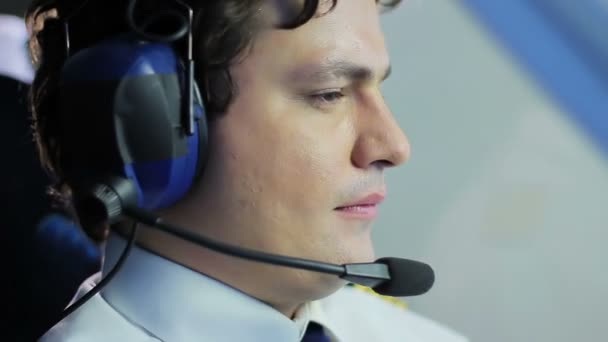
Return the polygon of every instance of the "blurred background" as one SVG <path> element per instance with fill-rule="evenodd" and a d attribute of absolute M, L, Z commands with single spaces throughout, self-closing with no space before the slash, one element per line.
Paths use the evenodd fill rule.
<path fill-rule="evenodd" d="M 608 30 L 608 0 L 520 0 L 498 1 L 476 0 L 407 0 L 396 10 L 382 19 L 393 63 L 393 74 L 384 87 L 386 98 L 411 141 L 413 153 L 408 165 L 388 173 L 389 195 L 374 233 L 378 255 L 392 255 L 422 260 L 431 264 L 437 273 L 435 287 L 426 295 L 406 299 L 410 308 L 465 334 L 473 341 L 608 341 L 603 314 L 608 301 L 608 251 L 604 246 L 608 238 Z M 2 0 L 1 13 L 23 13 L 27 0 Z"/>
<path fill-rule="evenodd" d="M 429 262 L 436 271 L 436 284 L 428 294 L 406 300 L 411 308 L 444 323 L 470 337 L 472 341 L 608 341 L 604 312 L 608 301 L 608 174 L 608 1 L 584 0 L 489 1 L 485 0 L 406 0 L 398 10 L 385 16 L 384 26 L 395 70 L 384 88 L 386 97 L 412 144 L 412 156 L 407 166 L 389 173 L 389 195 L 375 231 L 378 254 L 408 257 Z"/>

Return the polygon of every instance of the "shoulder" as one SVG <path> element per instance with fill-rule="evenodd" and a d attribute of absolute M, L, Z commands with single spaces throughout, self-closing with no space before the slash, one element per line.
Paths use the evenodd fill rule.
<path fill-rule="evenodd" d="M 467 342 L 466 338 L 452 330 L 440 324 L 412 311 L 402 302 L 394 298 L 381 296 L 366 288 L 347 286 L 334 294 L 320 301 L 329 326 L 340 341 L 357 341 L 372 340 L 431 342 Z"/>
<path fill-rule="evenodd" d="M 25 22 L 22 18 L 12 15 L 0 14 L 0 47 L 3 53 L 3 59 L 0 65 L 0 74 L 19 80 L 24 83 L 31 83 L 34 72 L 31 65 L 29 57 L 27 53 L 26 44 L 28 38 L 28 34 Z"/>
<path fill-rule="evenodd" d="M 115 310 L 98 294 L 69 316 L 57 324 L 40 339 L 41 342 L 101 342 L 114 341 L 145 342 L 160 341 L 160 340 L 148 334 L 143 330 L 127 321 L 120 313 Z"/>

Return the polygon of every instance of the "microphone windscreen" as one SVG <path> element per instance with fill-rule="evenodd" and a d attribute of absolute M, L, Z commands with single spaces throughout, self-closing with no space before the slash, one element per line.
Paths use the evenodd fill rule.
<path fill-rule="evenodd" d="M 381 258 L 375 262 L 387 265 L 391 279 L 374 287 L 374 291 L 380 294 L 397 297 L 410 296 L 414 296 L 422 294 L 430 290 L 434 283 L 435 278 L 433 269 L 428 265 L 418 261 L 396 258 Z"/>

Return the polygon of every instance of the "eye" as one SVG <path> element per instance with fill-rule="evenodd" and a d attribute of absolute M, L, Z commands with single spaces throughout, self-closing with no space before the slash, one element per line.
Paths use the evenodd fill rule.
<path fill-rule="evenodd" d="M 328 91 L 324 91 L 312 94 L 309 96 L 314 105 L 319 106 L 324 106 L 339 102 L 345 95 L 342 90 L 332 90 Z"/>

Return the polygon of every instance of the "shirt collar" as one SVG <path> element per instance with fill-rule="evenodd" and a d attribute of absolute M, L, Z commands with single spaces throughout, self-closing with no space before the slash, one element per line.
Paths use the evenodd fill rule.
<path fill-rule="evenodd" d="M 257 341 L 298 341 L 301 331 L 297 324 L 268 305 L 225 284 L 156 255 L 145 250 L 134 246 L 124 265 L 112 281 L 102 292 L 103 298 L 129 321 L 162 340 L 174 341 L 191 340 L 234 341 L 238 340 Z M 107 245 L 104 266 L 104 274 L 111 269 L 126 246 L 125 240 L 112 233 Z"/>
<path fill-rule="evenodd" d="M 320 325 L 324 328 L 324 333 L 333 341 L 339 341 L 335 325 L 330 320 L 323 308 L 321 300 L 309 302 L 301 306 L 296 312 L 294 316 L 294 322 L 298 328 L 299 332 L 299 340 L 302 340 L 310 322 L 314 322 Z"/>
<path fill-rule="evenodd" d="M 31 83 L 33 76 L 33 70 L 27 50 L 27 43 L 28 35 L 25 23 L 23 19 L 15 16 L 0 14 L 0 62 L 0 75 L 7 76 L 25 83 Z"/>

